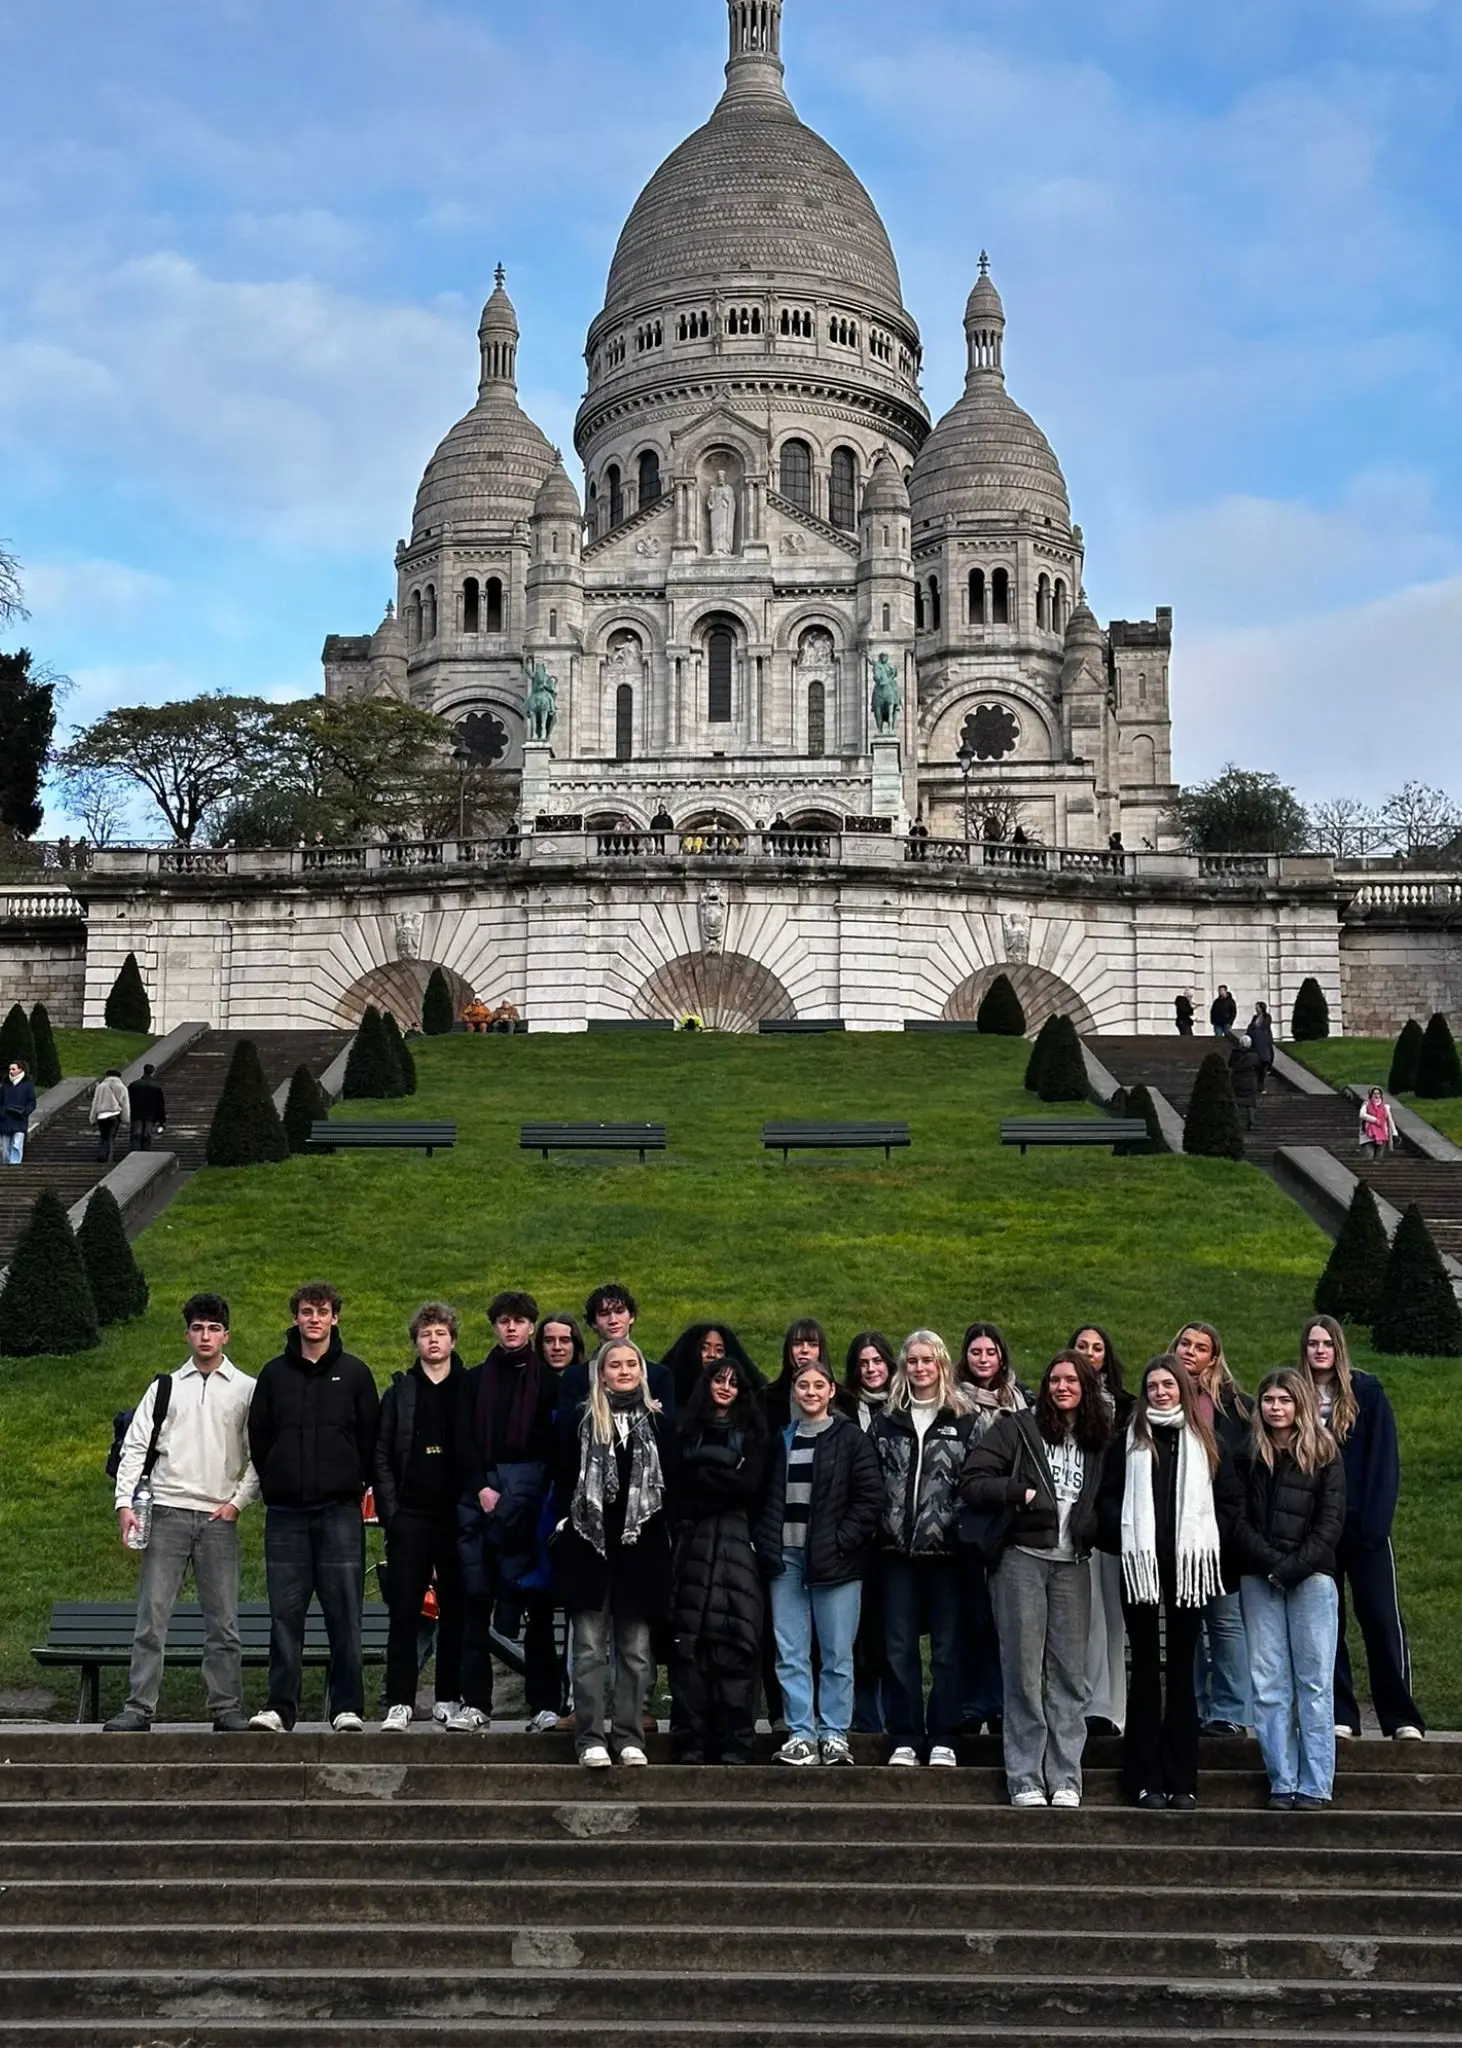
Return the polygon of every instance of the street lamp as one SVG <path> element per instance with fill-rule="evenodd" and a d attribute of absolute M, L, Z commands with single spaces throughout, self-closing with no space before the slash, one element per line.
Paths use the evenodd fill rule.
<path fill-rule="evenodd" d="M 466 793 L 467 775 L 472 759 L 471 751 L 460 740 L 453 750 L 452 759 L 458 771 L 459 787 L 459 840 L 466 840 Z"/>
<path fill-rule="evenodd" d="M 973 747 L 966 741 L 960 745 L 957 757 L 963 780 L 964 792 L 963 802 L 964 818 L 964 835 L 967 861 L 970 857 L 972 836 L 970 792 L 971 776 L 977 757 Z"/>

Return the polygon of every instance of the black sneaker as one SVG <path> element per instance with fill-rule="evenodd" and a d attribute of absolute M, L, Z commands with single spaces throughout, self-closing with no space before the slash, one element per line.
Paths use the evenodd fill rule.
<path fill-rule="evenodd" d="M 1225 1720 L 1213 1720 L 1202 1724 L 1201 1732 L 1203 1736 L 1211 1738 L 1228 1737 L 1243 1737 L 1246 1731 L 1241 1725 Z"/>
<path fill-rule="evenodd" d="M 1331 1802 L 1308 1795 L 1296 1794 L 1293 1801 L 1293 1808 L 1297 1811 L 1324 1811 Z"/>
<path fill-rule="evenodd" d="M 1275 1793 L 1270 1795 L 1267 1803 L 1269 1811 L 1292 1811 L 1296 1804 L 1296 1795 Z"/>
<path fill-rule="evenodd" d="M 1171 1793 L 1168 1798 L 1168 1805 L 1171 1810 L 1184 1811 L 1191 1811 L 1196 1810 L 1198 1802 L 1195 1793 L 1189 1792 Z"/>
<path fill-rule="evenodd" d="M 103 1732 L 119 1734 L 137 1734 L 150 1732 L 152 1724 L 151 1718 L 135 1710 L 124 1709 L 104 1724 Z"/>
<path fill-rule="evenodd" d="M 1152 1811 L 1161 1810 L 1166 1810 L 1168 1804 L 1166 1795 L 1157 1791 L 1147 1791 L 1140 1794 L 1136 1803 L 1140 1809 Z"/>
<path fill-rule="evenodd" d="M 238 1733 L 249 1732 L 249 1718 L 240 1711 L 231 1711 L 220 1715 L 213 1721 L 213 1733 Z"/>

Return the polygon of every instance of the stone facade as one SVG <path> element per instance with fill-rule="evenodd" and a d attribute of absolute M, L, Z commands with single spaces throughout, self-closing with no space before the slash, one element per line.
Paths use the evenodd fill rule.
<path fill-rule="evenodd" d="M 0 891 L 0 1015 L 18 1001 L 28 1008 L 43 1002 L 56 1026 L 76 1027 L 81 1025 L 86 977 L 86 925 L 82 908 L 67 890 L 17 889 Z"/>

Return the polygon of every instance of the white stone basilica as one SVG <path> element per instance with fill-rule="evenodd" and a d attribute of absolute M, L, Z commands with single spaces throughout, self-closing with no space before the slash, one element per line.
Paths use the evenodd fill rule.
<path fill-rule="evenodd" d="M 680 827 L 836 829 L 845 819 L 924 820 L 933 836 L 957 839 L 992 815 L 1052 847 L 1169 846 L 1171 612 L 1103 630 L 1082 597 L 1084 544 L 1050 443 L 1005 389 L 1005 311 L 984 259 L 967 307 L 968 373 L 964 395 L 932 430 L 921 390 L 922 348 L 887 233 L 867 192 L 840 155 L 799 120 L 783 88 L 782 0 L 731 0 L 727 89 L 712 115 L 654 174 L 625 225 L 587 347 L 588 389 L 575 426 L 587 504 L 517 397 L 518 324 L 502 273 L 481 317 L 479 398 L 430 459 L 397 560 L 398 598 L 375 636 L 329 639 L 323 656 L 329 695 L 395 694 L 446 716 L 478 758 L 521 775 L 525 824 L 543 812 L 641 828 L 664 812 Z M 557 687 L 550 750 L 524 743 L 527 672 L 535 667 Z M 885 680 L 875 720 L 874 668 Z"/>

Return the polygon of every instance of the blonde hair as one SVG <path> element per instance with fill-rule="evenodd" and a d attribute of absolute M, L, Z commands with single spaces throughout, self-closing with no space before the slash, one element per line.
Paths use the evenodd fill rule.
<path fill-rule="evenodd" d="M 610 1354 L 628 1351 L 635 1356 L 640 1368 L 640 1390 L 644 1408 L 652 1414 L 662 1413 L 661 1404 L 650 1396 L 646 1356 L 631 1340 L 626 1338 L 605 1342 L 595 1353 L 589 1362 L 589 1395 L 585 1412 L 586 1424 L 595 1441 L 602 1445 L 612 1444 L 615 1435 L 612 1412 L 601 1378 L 602 1365 Z"/>
<path fill-rule="evenodd" d="M 1225 1357 L 1221 1335 L 1214 1325 L 1200 1320 L 1189 1320 L 1181 1326 L 1169 1348 L 1171 1355 L 1182 1361 L 1177 1349 L 1182 1337 L 1190 1331 L 1196 1331 L 1208 1337 L 1214 1354 L 1208 1365 L 1200 1373 L 1191 1375 L 1216 1406 L 1221 1406 L 1225 1393 L 1235 1394 L 1239 1391 L 1236 1379 Z"/>
<path fill-rule="evenodd" d="M 913 1398 L 907 1375 L 907 1364 L 911 1350 L 917 1343 L 932 1350 L 939 1369 L 939 1405 L 961 1415 L 968 1413 L 974 1405 L 972 1393 L 957 1379 L 954 1365 L 944 1340 L 933 1330 L 919 1329 L 909 1334 L 901 1348 L 887 1399 L 890 1410 L 901 1411 L 910 1408 Z"/>
<path fill-rule="evenodd" d="M 1299 1346 L 1299 1367 L 1313 1390 L 1315 1383 L 1308 1356 L 1308 1339 L 1315 1328 L 1323 1328 L 1330 1337 L 1335 1350 L 1335 1389 L 1328 1428 L 1336 1443 L 1345 1444 L 1358 1420 L 1359 1408 L 1353 1385 L 1353 1369 L 1345 1333 L 1338 1321 L 1328 1315 L 1318 1314 L 1309 1318 L 1302 1327 Z"/>
<path fill-rule="evenodd" d="M 1267 1389 L 1278 1388 L 1288 1393 L 1295 1402 L 1296 1418 L 1294 1434 L 1289 1448 L 1296 1465 L 1307 1475 L 1315 1473 L 1339 1456 L 1337 1444 L 1322 1423 L 1313 1384 L 1308 1373 L 1292 1368 L 1280 1368 L 1265 1374 L 1256 1395 L 1250 1426 L 1255 1453 L 1272 1470 L 1275 1464 L 1275 1444 L 1272 1432 L 1262 1415 L 1262 1400 Z"/>

